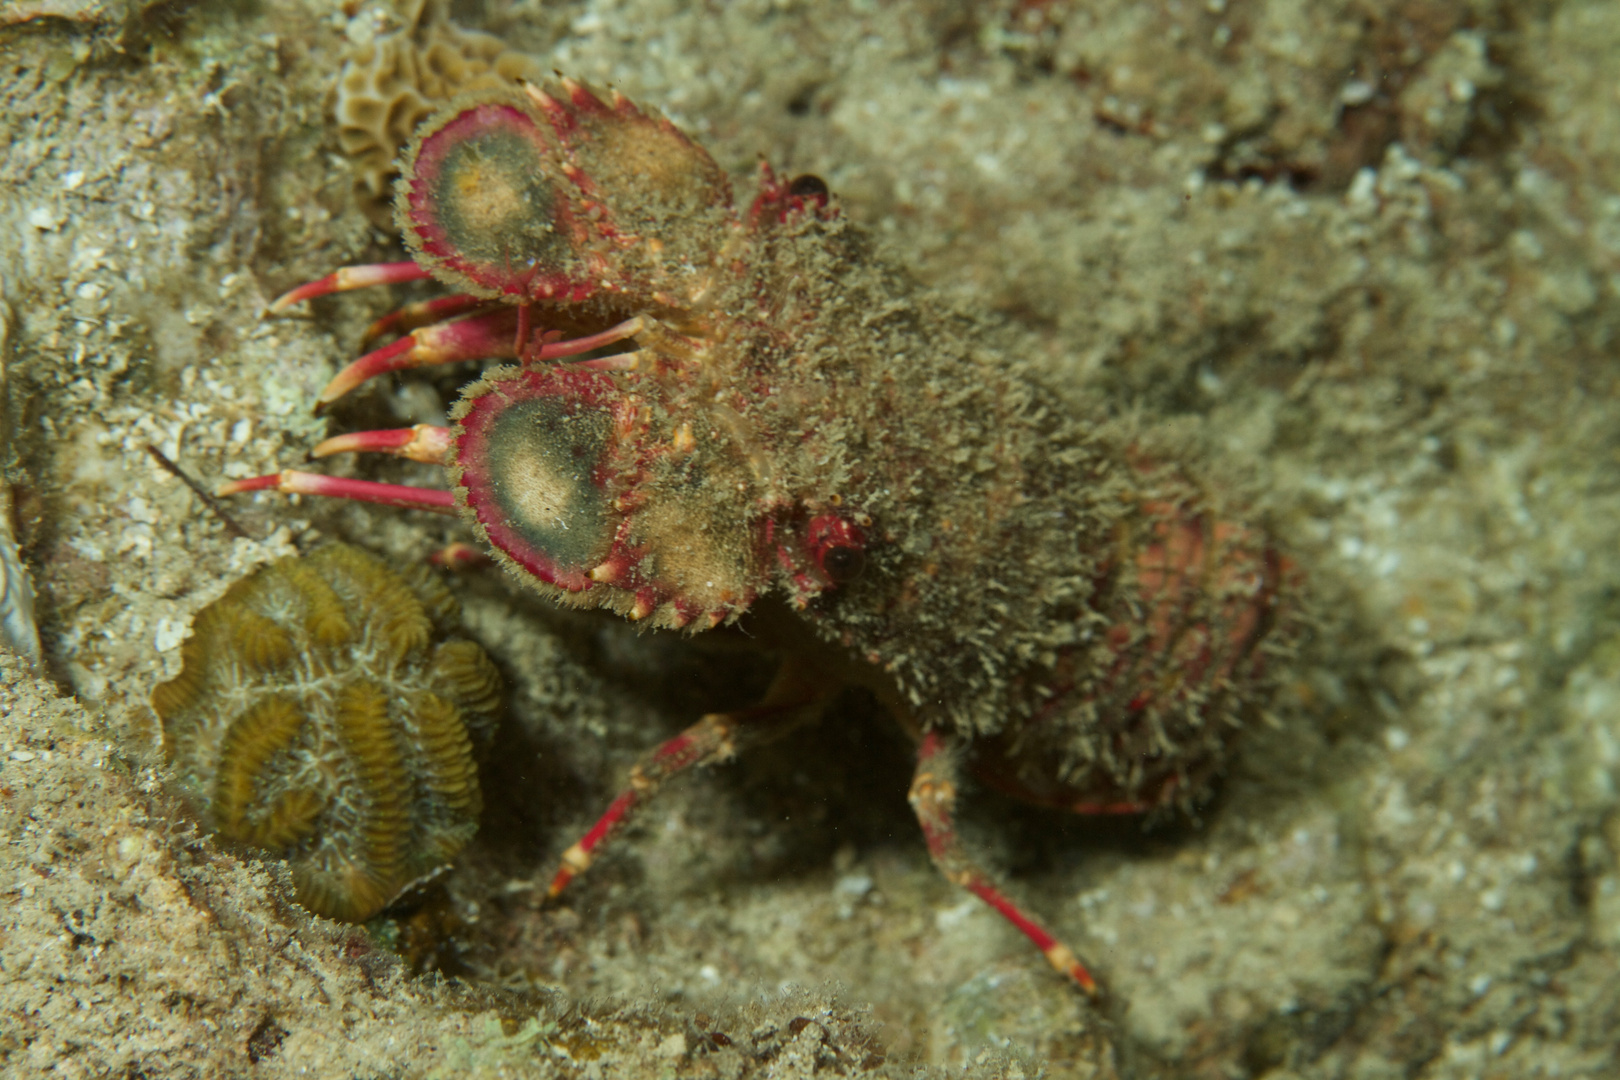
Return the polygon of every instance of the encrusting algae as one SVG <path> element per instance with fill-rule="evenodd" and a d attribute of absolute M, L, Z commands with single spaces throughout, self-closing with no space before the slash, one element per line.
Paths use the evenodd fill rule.
<path fill-rule="evenodd" d="M 406 886 L 452 859 L 476 832 L 481 805 L 475 752 L 490 740 L 501 697 L 501 679 L 479 645 L 458 637 L 459 605 L 425 567 L 395 571 L 359 548 L 331 542 L 306 557 L 283 558 L 252 573 L 199 613 L 182 651 L 182 673 L 153 690 L 152 705 L 162 719 L 164 748 L 181 790 L 220 837 L 278 853 L 290 861 L 299 901 L 316 914 L 361 922 L 375 914 Z"/>

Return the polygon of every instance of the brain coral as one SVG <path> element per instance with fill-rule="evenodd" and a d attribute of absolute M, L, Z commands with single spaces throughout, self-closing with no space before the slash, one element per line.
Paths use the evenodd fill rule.
<path fill-rule="evenodd" d="M 508 50 L 499 37 L 463 30 L 448 22 L 436 4 L 421 4 L 402 31 L 378 37 L 350 52 L 338 79 L 334 106 L 340 144 L 355 169 L 355 199 L 370 219 L 381 228 L 392 229 L 393 180 L 397 177 L 396 155 L 409 140 L 417 125 L 440 105 L 457 95 L 512 85 L 518 78 L 537 79 L 544 73 L 532 57 Z"/>
<path fill-rule="evenodd" d="M 367 920 L 409 883 L 448 862 L 474 834 L 481 807 L 474 748 L 488 742 L 500 700 L 500 677 L 479 645 L 455 636 L 460 608 L 446 588 L 423 566 L 395 571 L 359 548 L 332 542 L 304 558 L 283 558 L 248 575 L 198 614 L 182 651 L 183 669 L 177 677 L 156 687 L 151 702 L 162 720 L 165 752 L 181 789 L 207 826 L 225 838 L 276 852 L 290 861 L 299 901 L 318 914 L 351 921 Z"/>

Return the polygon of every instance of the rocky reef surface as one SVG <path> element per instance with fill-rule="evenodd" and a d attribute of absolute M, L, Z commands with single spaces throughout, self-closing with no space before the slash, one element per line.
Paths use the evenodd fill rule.
<path fill-rule="evenodd" d="M 1319 628 L 1294 679 L 1198 821 L 1153 829 L 1039 813 L 975 792 L 968 815 L 974 842 L 1096 967 L 1110 995 L 1093 1007 L 1050 972 L 1010 927 L 935 875 L 905 801 L 909 748 L 860 700 L 786 741 L 680 784 L 559 903 L 543 903 L 546 875 L 648 746 L 707 710 L 745 702 L 769 674 L 747 655 L 558 613 L 487 575 L 453 580 L 467 624 L 509 683 L 508 714 L 483 775 L 484 827 L 450 872 L 389 916 L 359 928 L 312 918 L 295 905 L 287 868 L 207 838 L 168 787 L 150 692 L 177 672 L 190 619 L 253 567 L 335 536 L 406 563 L 462 535 L 441 517 L 269 498 L 239 506 L 240 539 L 148 454 L 150 444 L 206 483 L 292 466 L 328 429 L 307 406 L 391 298 L 358 293 L 267 321 L 266 299 L 341 264 L 399 257 L 362 208 L 331 110 L 342 61 L 414 18 L 418 4 L 53 2 L 0 4 L 0 329 L 9 527 L 34 592 L 40 659 L 22 633 L 0 676 L 0 1066 L 55 1076 L 908 1075 L 918 1064 L 989 1076 L 1338 1077 L 1614 1076 L 1620 1016 L 1620 367 L 1620 9 L 1599 0 L 1210 0 L 1206 3 L 902 3 L 465 0 L 451 14 L 521 56 L 667 111 L 747 188 L 759 154 L 792 173 L 815 172 L 916 277 L 963 306 L 995 313 L 997 335 L 1076 401 L 1177 424 L 1265 514 L 1312 581 Z M 440 421 L 465 371 L 371 388 L 337 413 L 344 428 Z M 366 476 L 428 484 L 428 466 L 366 463 Z"/>

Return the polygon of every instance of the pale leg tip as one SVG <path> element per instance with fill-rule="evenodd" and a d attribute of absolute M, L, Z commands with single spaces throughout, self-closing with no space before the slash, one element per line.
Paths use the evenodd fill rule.
<path fill-rule="evenodd" d="M 1054 969 L 1070 978 L 1089 996 L 1095 998 L 1101 994 L 1095 981 L 1081 962 L 1067 946 L 1059 942 L 1052 945 L 1044 951 L 1047 959 Z"/>

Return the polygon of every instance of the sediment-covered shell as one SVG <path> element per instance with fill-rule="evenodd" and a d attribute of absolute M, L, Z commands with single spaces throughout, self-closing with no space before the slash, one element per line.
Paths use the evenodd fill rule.
<path fill-rule="evenodd" d="M 198 614 L 182 651 L 182 673 L 154 690 L 152 704 L 163 721 L 164 749 L 183 794 L 196 806 L 204 823 L 224 838 L 273 851 L 290 861 L 299 901 L 318 914 L 351 921 L 367 920 L 408 884 L 449 861 L 475 833 L 482 804 L 474 753 L 488 742 L 500 702 L 501 680 L 479 645 L 455 636 L 460 612 L 452 595 L 423 567 L 394 570 L 359 548 L 333 542 L 304 558 L 287 557 L 255 571 Z"/>

